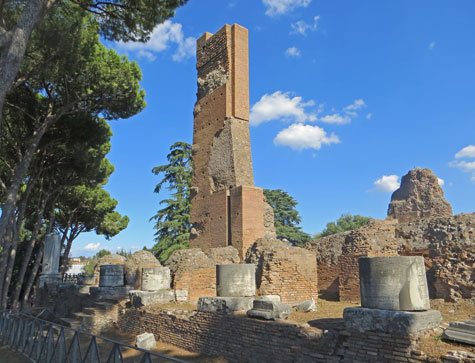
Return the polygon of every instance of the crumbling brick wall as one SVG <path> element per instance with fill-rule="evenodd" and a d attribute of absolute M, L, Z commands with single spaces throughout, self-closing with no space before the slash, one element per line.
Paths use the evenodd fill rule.
<path fill-rule="evenodd" d="M 338 289 L 341 301 L 359 301 L 359 288 L 358 257 L 388 256 L 393 255 L 419 255 L 424 257 L 425 261 L 430 298 L 442 298 L 448 301 L 455 301 L 461 298 L 472 298 L 475 290 L 475 275 L 473 267 L 475 263 L 475 213 L 470 214 L 460 214 L 455 216 L 414 220 L 410 222 L 399 223 L 395 220 L 383 221 L 375 220 L 366 226 L 354 231 L 346 232 L 319 239 L 306 244 L 305 248 L 317 252 L 317 258 L 319 266 L 319 290 L 324 291 L 333 285 L 338 281 Z"/>
<path fill-rule="evenodd" d="M 396 229 L 396 236 L 406 241 L 407 250 L 424 255 L 426 263 L 429 290 L 432 298 L 442 298 L 448 301 L 456 301 L 461 298 L 475 298 L 475 213 L 470 214 L 461 214 L 448 218 L 433 218 L 399 224 Z"/>
<path fill-rule="evenodd" d="M 337 299 L 339 292 L 339 272 L 340 268 L 338 263 L 338 259 L 342 252 L 342 247 L 344 244 L 346 236 L 351 232 L 348 231 L 324 237 L 307 242 L 304 247 L 309 250 L 316 252 L 318 283 L 318 291 L 323 294 L 324 298 Z"/>
<path fill-rule="evenodd" d="M 357 230 L 352 231 L 346 236 L 341 255 L 338 260 L 339 268 L 339 291 L 340 301 L 360 301 L 359 271 L 358 258 L 363 257 L 390 256 L 397 256 L 401 250 L 401 243 L 394 236 L 396 221 L 383 221 L 373 220 L 366 226 Z"/>
<path fill-rule="evenodd" d="M 165 263 L 170 269 L 172 280 L 172 288 L 179 290 L 186 290 L 188 293 L 188 300 L 195 303 L 201 296 L 216 296 L 216 264 L 240 263 L 240 259 L 237 250 L 231 246 L 226 247 L 211 249 L 205 254 L 200 248 L 194 248 L 174 251 Z"/>
<path fill-rule="evenodd" d="M 188 291 L 188 300 L 192 302 L 196 302 L 200 296 L 216 296 L 216 273 L 215 264 L 212 259 L 205 254 L 198 248 L 187 249 L 174 251 L 165 263 L 170 269 L 172 280 L 172 287 L 175 289 Z"/>
<path fill-rule="evenodd" d="M 256 280 L 257 290 L 259 295 L 279 295 L 282 302 L 293 305 L 312 298 L 317 300 L 318 296 L 316 258 L 314 253 L 299 247 L 293 247 L 284 242 L 277 240 L 260 239 L 247 251 L 246 258 L 246 262 L 256 264 Z"/>
<path fill-rule="evenodd" d="M 278 363 L 303 362 L 410 362 L 425 361 L 416 347 L 421 335 L 392 335 L 383 333 L 347 331 L 342 328 L 322 329 L 306 324 L 276 321 L 265 321 L 248 318 L 244 315 L 201 312 L 176 312 L 157 309 L 152 312 L 141 309 L 132 308 L 119 311 L 119 327 L 124 331 L 136 334 L 151 332 L 160 341 L 174 345 L 189 351 L 223 357 L 230 362 L 274 362 Z"/>
<path fill-rule="evenodd" d="M 226 25 L 214 34 L 206 33 L 197 40 L 198 93 L 194 113 L 194 123 L 192 152 L 193 156 L 193 176 L 191 192 L 191 204 L 190 221 L 192 225 L 190 232 L 190 246 L 200 248 L 204 250 L 231 245 L 238 249 L 239 255 L 243 257 L 248 247 L 258 238 L 263 237 L 266 233 L 264 226 L 264 199 L 262 189 L 254 187 L 249 130 L 248 32 L 246 28 L 236 24 L 232 26 Z"/>

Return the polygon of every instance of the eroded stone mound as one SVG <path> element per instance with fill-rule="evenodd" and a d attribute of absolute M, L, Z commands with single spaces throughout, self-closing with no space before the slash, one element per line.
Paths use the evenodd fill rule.
<path fill-rule="evenodd" d="M 241 261 L 237 249 L 231 246 L 226 246 L 228 247 L 223 247 L 213 248 L 207 251 L 207 256 L 213 260 L 214 264 L 227 264 L 240 263 Z"/>
<path fill-rule="evenodd" d="M 142 250 L 136 252 L 129 257 L 126 261 L 124 265 L 126 285 L 132 286 L 136 289 L 140 289 L 140 285 L 141 279 L 142 268 L 147 267 L 161 267 L 161 264 L 151 252 Z"/>
<path fill-rule="evenodd" d="M 269 239 L 261 238 L 256 241 L 248 250 L 246 254 L 246 263 L 251 263 L 256 264 L 256 283 L 259 295 L 279 295 L 282 302 L 294 305 L 312 298 L 317 299 L 318 292 L 317 287 L 317 270 L 315 253 L 302 248 L 290 246 L 289 244 L 275 239 Z"/>
<path fill-rule="evenodd" d="M 439 186 L 437 176 L 429 169 L 420 169 L 410 170 L 406 175 L 402 177 L 400 188 L 395 191 L 392 195 L 388 210 L 388 216 L 398 219 L 400 223 L 418 219 L 436 217 L 451 217 L 453 214 L 451 205 L 445 200 L 442 188 Z"/>
<path fill-rule="evenodd" d="M 116 254 L 109 254 L 111 255 L 106 255 L 100 258 L 96 264 L 94 268 L 94 274 L 97 275 L 96 282 L 97 280 L 98 283 L 99 279 L 100 266 L 104 265 L 125 264 L 126 260 L 128 260 L 124 256 Z"/>

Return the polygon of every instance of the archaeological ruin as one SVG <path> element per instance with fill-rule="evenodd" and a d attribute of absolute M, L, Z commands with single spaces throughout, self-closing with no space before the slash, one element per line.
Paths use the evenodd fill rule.
<path fill-rule="evenodd" d="M 191 192 L 191 228 L 190 248 L 174 251 L 163 265 L 149 251 L 138 251 L 128 258 L 113 254 L 99 258 L 92 276 L 82 276 L 74 282 L 61 282 L 59 271 L 59 235 L 47 236 L 39 293 L 33 312 L 48 310 L 56 320 L 72 328 L 99 334 L 113 329 L 135 334 L 137 347 L 153 349 L 158 342 L 168 343 L 189 351 L 220 357 L 230 362 L 429 362 L 419 346 L 421 340 L 440 331 L 442 314 L 433 308 L 430 298 L 450 302 L 475 301 L 475 213 L 454 215 L 434 174 L 428 169 L 414 169 L 403 177 L 400 188 L 392 194 L 387 220 L 373 220 L 361 228 L 309 241 L 302 249 L 276 238 L 272 207 L 266 203 L 262 189 L 254 185 L 249 132 L 249 82 L 248 29 L 236 24 L 225 26 L 213 34 L 207 32 L 196 41 L 198 88 L 194 114 L 192 155 L 194 168 Z M 474 319 L 451 325 L 445 335 L 449 339 L 474 344 Z M 320 317 L 319 302 L 324 299 L 329 304 L 339 300 L 340 316 L 335 318 Z M 350 302 L 343 311 L 342 302 Z"/>
<path fill-rule="evenodd" d="M 197 40 L 197 55 L 198 89 L 194 113 L 193 144 L 192 148 L 194 169 L 193 173 L 190 221 L 193 227 L 191 232 L 190 247 L 197 247 L 206 250 L 210 248 L 232 246 L 237 249 L 241 258 L 256 239 L 264 237 L 264 198 L 262 189 L 254 186 L 249 131 L 249 99 L 248 30 L 236 24 L 232 26 L 226 25 L 215 34 L 206 33 Z"/>

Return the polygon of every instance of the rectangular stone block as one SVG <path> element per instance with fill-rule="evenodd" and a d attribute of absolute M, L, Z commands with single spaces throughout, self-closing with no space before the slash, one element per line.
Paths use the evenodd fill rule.
<path fill-rule="evenodd" d="M 187 302 L 188 300 L 188 294 L 189 296 L 188 290 L 180 289 L 176 289 L 175 292 L 175 298 L 177 302 Z"/>
<path fill-rule="evenodd" d="M 136 336 L 135 346 L 138 348 L 144 349 L 146 350 L 150 350 L 156 347 L 156 341 L 154 335 L 151 333 L 144 333 Z"/>
<path fill-rule="evenodd" d="M 200 297 L 198 301 L 197 308 L 198 311 L 205 312 L 228 313 L 236 311 L 246 311 L 252 308 L 254 297 Z"/>
<path fill-rule="evenodd" d="M 131 288 L 126 286 L 118 287 L 102 287 L 90 286 L 89 290 L 92 297 L 98 300 L 111 299 L 124 299 L 128 297 L 129 292 Z"/>
<path fill-rule="evenodd" d="M 173 290 L 148 291 L 134 290 L 129 291 L 129 296 L 131 304 L 136 307 L 147 306 L 160 303 L 166 303 L 171 302 L 175 300 L 175 294 Z"/>
<path fill-rule="evenodd" d="M 443 334 L 443 338 L 468 344 L 475 345 L 475 318 L 464 322 L 454 322 L 450 323 L 449 327 L 445 330 Z"/>
<path fill-rule="evenodd" d="M 441 313 L 436 310 L 431 310 L 419 312 L 395 311 L 375 309 L 370 309 L 358 307 L 354 308 L 344 308 L 343 317 L 346 329 L 359 332 L 379 332 L 398 335 L 406 335 L 435 328 L 438 327 L 442 319 Z"/>

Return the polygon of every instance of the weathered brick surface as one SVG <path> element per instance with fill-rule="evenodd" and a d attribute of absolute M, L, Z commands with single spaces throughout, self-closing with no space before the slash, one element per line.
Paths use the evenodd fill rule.
<path fill-rule="evenodd" d="M 318 296 L 316 259 L 314 253 L 302 248 L 290 246 L 282 241 L 274 240 L 259 239 L 247 252 L 246 258 L 246 262 L 256 264 L 256 280 L 257 290 L 259 295 L 279 295 L 282 302 L 292 305 L 294 305 L 306 300 L 313 298 L 317 301 Z"/>
<path fill-rule="evenodd" d="M 197 40 L 198 93 L 194 113 L 193 152 L 193 172 L 190 221 L 192 225 L 190 240 L 190 246 L 200 248 L 206 251 L 212 248 L 231 245 L 237 248 L 241 258 L 247 249 L 256 239 L 264 236 L 264 202 L 261 188 L 254 187 L 249 130 L 248 30 L 236 24 L 232 26 L 226 25 L 215 34 L 206 33 Z"/>
<path fill-rule="evenodd" d="M 315 240 L 306 244 L 304 248 L 317 252 L 319 283 L 319 291 L 335 293 L 335 287 L 338 283 L 338 290 L 343 301 L 359 301 L 358 257 L 367 257 L 396 255 L 411 256 L 417 255 L 425 257 L 425 261 L 430 298 L 442 298 L 448 301 L 456 301 L 461 298 L 473 298 L 475 289 L 475 277 L 474 273 L 475 259 L 475 213 L 446 217 L 420 219 L 409 222 L 399 223 L 395 220 L 385 221 L 374 220 L 366 226 L 354 231 L 345 232 Z"/>
<path fill-rule="evenodd" d="M 216 296 L 216 273 L 215 262 L 198 248 L 188 249 L 174 251 L 164 265 L 170 268 L 172 279 L 172 288 L 180 290 L 188 290 L 188 301 L 195 302 L 202 296 Z"/>
<path fill-rule="evenodd" d="M 339 268 L 338 264 L 327 264 L 323 262 L 317 264 L 318 286 L 318 291 L 326 293 L 332 296 L 337 297 L 339 293 Z"/>
<path fill-rule="evenodd" d="M 242 314 L 229 315 L 225 314 L 200 312 L 173 312 L 156 309 L 152 312 L 133 308 L 120 310 L 118 325 L 122 330 L 136 334 L 152 332 L 159 340 L 190 351 L 223 357 L 232 362 L 389 362 L 396 361 L 407 362 L 414 361 L 418 358 L 415 353 L 419 336 L 397 336 L 381 333 L 368 332 L 362 333 L 336 329 L 322 330 L 307 324 L 300 325 L 289 322 L 276 322 L 251 319 Z"/>

